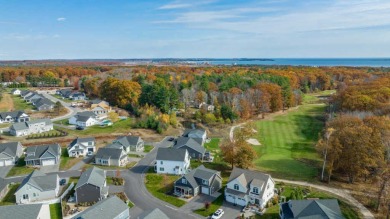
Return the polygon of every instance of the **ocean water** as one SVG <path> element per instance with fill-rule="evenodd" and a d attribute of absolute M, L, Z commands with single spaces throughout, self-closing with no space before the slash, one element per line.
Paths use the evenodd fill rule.
<path fill-rule="evenodd" d="M 213 65 L 275 65 L 298 66 L 312 66 L 316 67 L 323 66 L 339 66 L 362 67 L 390 67 L 390 58 L 278 58 L 272 59 L 219 59 L 191 60 L 190 62 L 199 64 L 203 64 L 207 63 Z"/>

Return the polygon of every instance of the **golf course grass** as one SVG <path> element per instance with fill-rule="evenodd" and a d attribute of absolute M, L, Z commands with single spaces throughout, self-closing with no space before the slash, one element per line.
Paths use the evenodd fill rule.
<path fill-rule="evenodd" d="M 325 108 L 325 104 L 318 103 L 316 95 L 325 95 L 323 94 L 312 94 L 305 98 L 310 99 L 310 103 L 305 103 L 297 108 L 290 111 L 284 114 L 275 116 L 274 119 L 258 121 L 256 125 L 258 129 L 257 136 L 262 145 L 254 147 L 259 156 L 254 162 L 257 169 L 265 171 L 271 174 L 276 178 L 284 178 L 298 180 L 314 180 L 317 175 L 321 160 L 315 149 L 315 145 L 318 139 L 319 132 L 323 129 L 324 125 L 323 117 Z"/>

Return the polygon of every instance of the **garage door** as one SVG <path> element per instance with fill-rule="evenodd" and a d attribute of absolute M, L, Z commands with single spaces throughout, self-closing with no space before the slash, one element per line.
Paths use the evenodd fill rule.
<path fill-rule="evenodd" d="M 4 161 L 2 159 L 0 162 L 0 167 L 4 166 Z"/>
<path fill-rule="evenodd" d="M 6 166 L 8 166 L 13 164 L 13 160 L 11 158 L 10 160 L 6 160 L 5 163 Z"/>
<path fill-rule="evenodd" d="M 243 199 L 239 198 L 229 195 L 226 196 L 226 201 L 231 202 L 229 203 L 236 204 L 242 206 L 246 206 L 246 201 Z"/>
<path fill-rule="evenodd" d="M 209 188 L 202 187 L 201 190 L 201 191 L 203 194 L 207 194 L 208 196 L 209 192 Z"/>
<path fill-rule="evenodd" d="M 42 166 L 53 165 L 55 164 L 55 160 L 54 159 L 50 159 L 48 160 L 42 160 Z"/>

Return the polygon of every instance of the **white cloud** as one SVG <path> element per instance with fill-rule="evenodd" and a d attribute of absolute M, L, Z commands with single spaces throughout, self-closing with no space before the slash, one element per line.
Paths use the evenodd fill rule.
<path fill-rule="evenodd" d="M 172 4 L 167 4 L 162 6 L 157 9 L 159 9 L 163 10 L 164 9 L 176 9 L 183 8 L 187 8 L 193 6 L 190 4 L 182 4 L 170 3 Z"/>
<path fill-rule="evenodd" d="M 57 21 L 61 22 L 66 20 L 66 18 L 64 17 L 60 17 L 56 19 L 58 20 Z"/>
<path fill-rule="evenodd" d="M 217 0 L 199 0 L 195 1 L 189 0 L 177 0 L 170 3 L 163 5 L 157 9 L 164 10 L 179 9 L 195 7 L 196 6 L 208 4 L 215 2 Z"/>

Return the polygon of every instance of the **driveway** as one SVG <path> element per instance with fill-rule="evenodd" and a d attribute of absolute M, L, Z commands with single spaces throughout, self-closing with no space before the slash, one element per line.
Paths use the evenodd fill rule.
<path fill-rule="evenodd" d="M 228 202 L 224 201 L 222 206 L 221 207 L 224 211 L 225 212 L 222 218 L 223 219 L 234 219 L 240 216 L 241 216 L 241 210 L 244 208 L 240 206 L 235 206 L 232 204 Z"/>
<path fill-rule="evenodd" d="M 207 202 L 211 203 L 213 201 L 221 195 L 221 193 L 217 192 L 212 196 L 201 194 L 198 195 L 191 200 L 186 204 L 180 208 L 180 210 L 191 213 L 195 210 L 196 210 L 205 206 L 203 205 Z"/>
<path fill-rule="evenodd" d="M 40 168 L 40 172 L 41 171 L 45 173 L 47 173 L 58 172 L 59 170 L 59 164 L 54 165 L 42 166 Z"/>
<path fill-rule="evenodd" d="M 83 166 L 91 161 L 94 156 L 88 156 L 86 157 L 82 160 L 77 163 L 70 168 L 68 169 L 71 170 L 78 170 L 82 169 Z"/>
<path fill-rule="evenodd" d="M 5 178 L 10 170 L 13 166 L 7 166 L 3 167 L 0 167 L 0 178 Z"/>

